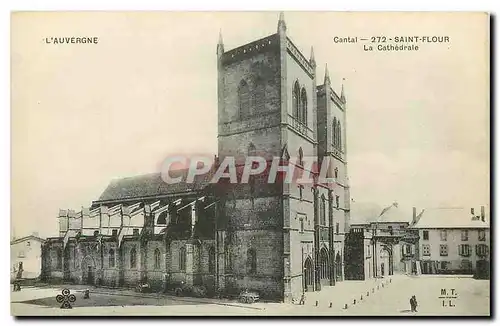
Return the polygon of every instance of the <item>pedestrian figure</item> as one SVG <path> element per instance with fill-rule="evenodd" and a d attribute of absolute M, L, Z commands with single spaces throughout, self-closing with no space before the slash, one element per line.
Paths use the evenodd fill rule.
<path fill-rule="evenodd" d="M 413 295 L 410 300 L 411 312 L 417 312 L 417 308 L 418 304 L 416 298 L 416 297 L 417 296 Z"/>
<path fill-rule="evenodd" d="M 299 305 L 304 305 L 305 303 L 305 293 L 303 293 L 300 300 Z"/>
<path fill-rule="evenodd" d="M 14 282 L 13 287 L 13 291 L 18 292 L 16 291 L 21 291 L 21 288 L 19 283 L 18 282 Z"/>

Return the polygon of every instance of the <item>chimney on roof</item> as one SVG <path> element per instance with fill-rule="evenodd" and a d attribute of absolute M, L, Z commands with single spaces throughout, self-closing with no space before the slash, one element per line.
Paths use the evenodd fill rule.
<path fill-rule="evenodd" d="M 416 224 L 417 214 L 417 212 L 416 214 L 417 210 L 416 207 L 413 207 L 412 223 L 413 225 Z"/>
<path fill-rule="evenodd" d="M 485 207 L 483 206 L 481 206 L 481 221 L 484 222 L 485 222 Z"/>

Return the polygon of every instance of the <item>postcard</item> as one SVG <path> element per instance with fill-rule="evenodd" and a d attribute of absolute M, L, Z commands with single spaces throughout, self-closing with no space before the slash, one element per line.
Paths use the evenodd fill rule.
<path fill-rule="evenodd" d="M 12 12 L 11 17 L 11 117 L 12 134 L 11 207 L 11 314 L 17 316 L 402 316 L 490 316 L 490 14 L 477 12 L 128 12 Z"/>

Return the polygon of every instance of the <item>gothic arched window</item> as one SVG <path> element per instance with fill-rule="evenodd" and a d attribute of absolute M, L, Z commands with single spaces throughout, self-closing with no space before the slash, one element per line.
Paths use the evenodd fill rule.
<path fill-rule="evenodd" d="M 252 248 L 247 250 L 247 267 L 248 273 L 252 274 L 256 273 L 257 269 L 257 264 L 256 253 L 255 249 Z"/>
<path fill-rule="evenodd" d="M 292 92 L 292 102 L 293 116 L 297 119 L 299 119 L 300 98 L 300 87 L 298 82 L 297 80 L 294 84 Z"/>
<path fill-rule="evenodd" d="M 336 149 L 337 147 L 337 120 L 338 119 L 334 118 L 332 126 L 333 127 L 332 138 L 333 145 Z"/>
<path fill-rule="evenodd" d="M 214 272 L 215 274 L 215 260 L 216 258 L 215 249 L 214 247 L 210 247 L 209 252 L 209 263 L 208 265 L 209 269 L 209 273 L 213 274 Z"/>
<path fill-rule="evenodd" d="M 57 257 L 55 258 L 57 258 L 56 262 L 57 264 L 56 268 L 58 269 L 62 269 L 62 249 L 58 248 L 56 252 Z"/>
<path fill-rule="evenodd" d="M 326 200 L 324 196 L 325 195 L 322 195 L 320 203 L 320 224 L 322 225 L 326 225 Z"/>
<path fill-rule="evenodd" d="M 130 268 L 136 268 L 137 260 L 137 256 L 135 247 L 130 250 Z"/>
<path fill-rule="evenodd" d="M 231 250 L 228 244 L 226 242 L 225 245 L 224 252 L 225 260 L 224 258 L 225 265 L 224 263 L 225 269 L 225 270 L 229 271 L 232 269 Z"/>
<path fill-rule="evenodd" d="M 179 268 L 181 271 L 185 271 L 186 269 L 186 250 L 183 246 L 179 251 Z"/>
<path fill-rule="evenodd" d="M 337 126 L 338 132 L 338 146 L 339 150 L 342 150 L 343 147 L 342 142 L 342 131 L 340 121 L 338 121 L 338 128 Z"/>
<path fill-rule="evenodd" d="M 299 120 L 304 124 L 307 125 L 307 93 L 305 89 L 306 88 L 302 88 L 300 99 L 300 111 L 301 111 L 299 115 L 300 116 Z"/>
<path fill-rule="evenodd" d="M 246 81 L 242 80 L 239 85 L 238 90 L 238 98 L 239 110 L 240 118 L 245 118 L 249 116 L 250 116 L 250 92 L 249 87 Z"/>
<path fill-rule="evenodd" d="M 154 268 L 156 269 L 160 269 L 161 265 L 161 253 L 159 249 L 157 247 L 154 252 Z"/>
<path fill-rule="evenodd" d="M 109 252 L 108 258 L 109 262 L 109 266 L 110 268 L 114 268 L 115 266 L 115 253 L 114 249 L 110 249 Z"/>
<path fill-rule="evenodd" d="M 256 112 L 264 112 L 265 110 L 265 103 L 266 99 L 265 88 L 265 84 L 263 80 L 259 77 L 256 81 L 255 85 L 254 94 L 254 107 Z"/>

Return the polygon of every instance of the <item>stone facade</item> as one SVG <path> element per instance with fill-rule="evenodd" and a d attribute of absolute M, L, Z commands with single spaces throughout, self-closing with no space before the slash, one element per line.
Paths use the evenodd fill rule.
<path fill-rule="evenodd" d="M 11 279 L 21 278 L 34 279 L 40 277 L 42 256 L 41 250 L 44 240 L 36 235 L 31 235 L 21 238 L 15 239 L 10 242 L 11 254 Z"/>
<path fill-rule="evenodd" d="M 491 243 L 489 219 L 482 205 L 480 214 L 474 214 L 474 208 L 469 211 L 463 208 L 425 209 L 412 227 L 419 239 L 416 252 L 422 274 L 467 274 L 482 275 L 481 277 L 489 277 L 490 269 L 490 259 Z M 452 221 L 454 223 L 444 223 L 439 220 Z"/>
<path fill-rule="evenodd" d="M 346 154 L 346 101 L 343 90 L 339 97 L 331 87 L 327 68 L 322 85 L 317 85 L 316 64 L 312 50 L 309 60 L 300 52 L 287 35 L 285 20 L 280 16 L 277 33 L 226 52 L 221 37 L 217 46 L 218 88 L 218 154 L 215 160 L 215 168 L 228 157 L 233 157 L 240 168 L 247 156 L 261 156 L 270 164 L 276 158 L 280 158 L 301 173 L 308 172 L 316 176 L 328 156 L 327 176 L 335 180 L 329 183 L 288 183 L 279 178 L 274 182 L 268 183 L 268 170 L 246 183 L 231 184 L 225 181 L 211 186 L 203 179 L 189 185 L 166 186 L 157 175 L 141 176 L 112 182 L 101 198 L 80 213 L 61 211 L 59 238 L 49 239 L 44 251 L 47 258 L 44 271 L 46 277 L 113 286 L 132 286 L 140 281 L 146 281 L 158 288 L 174 283 L 184 282 L 190 285 L 202 285 L 214 292 L 238 293 L 245 289 L 257 291 L 264 297 L 287 302 L 298 300 L 304 291 L 317 291 L 344 279 L 344 239 L 349 230 L 349 207 L 350 201 Z M 61 254 L 63 266 L 48 261 Z M 302 158 L 314 158 L 316 165 L 308 166 Z"/>
<path fill-rule="evenodd" d="M 307 60 L 287 36 L 285 21 L 280 16 L 277 33 L 226 52 L 221 38 L 217 47 L 218 65 L 219 133 L 219 157 L 222 161 L 227 156 L 242 158 L 254 153 L 271 161 L 275 156 L 287 160 L 299 171 L 312 170 L 296 159 L 303 157 L 312 157 L 319 163 L 327 156 L 331 158 L 328 176 L 337 180 L 330 186 L 281 182 L 273 185 L 259 184 L 260 189 L 269 188 L 263 193 L 252 193 L 251 188 L 233 192 L 233 204 L 223 207 L 223 212 L 227 217 L 226 240 L 234 258 L 225 273 L 225 280 L 240 290 L 246 287 L 269 292 L 285 301 L 298 300 L 304 291 L 320 290 L 322 285 L 334 285 L 336 280 L 343 280 L 344 235 L 349 230 L 349 189 L 347 173 L 345 130 L 346 101 L 343 93 L 339 96 L 332 90 L 327 69 L 323 85 L 317 85 L 316 64 L 313 52 Z M 246 252 L 257 251 L 257 273 L 249 273 Z M 324 212 L 324 217 L 320 218 L 320 211 Z"/>

